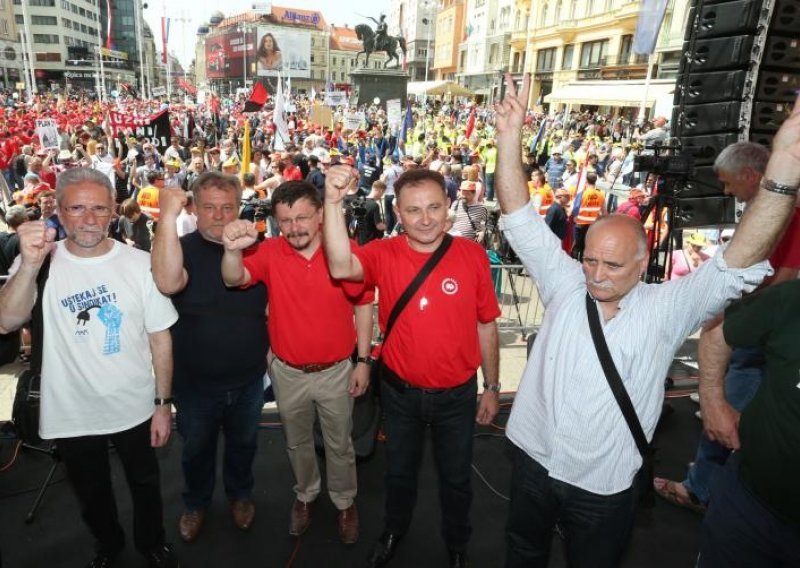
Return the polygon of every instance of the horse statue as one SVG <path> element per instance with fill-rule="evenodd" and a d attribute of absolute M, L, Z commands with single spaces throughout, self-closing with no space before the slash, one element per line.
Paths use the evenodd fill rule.
<path fill-rule="evenodd" d="M 366 54 L 364 67 L 368 67 L 370 54 L 377 52 L 384 52 L 389 56 L 383 67 L 387 68 L 389 64 L 393 59 L 396 63 L 395 67 L 400 67 L 401 63 L 397 53 L 398 47 L 402 52 L 404 58 L 406 54 L 406 46 L 405 39 L 401 36 L 385 36 L 382 41 L 376 41 L 376 34 L 370 26 L 365 24 L 357 24 L 354 29 L 358 39 L 362 42 L 363 49 L 356 55 L 356 65 L 361 54 Z"/>

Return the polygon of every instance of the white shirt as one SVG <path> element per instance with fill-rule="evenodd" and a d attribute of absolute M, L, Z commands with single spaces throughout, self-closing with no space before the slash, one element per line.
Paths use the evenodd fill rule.
<path fill-rule="evenodd" d="M 179 237 L 183 236 L 186 234 L 193 232 L 197 229 L 197 220 L 195 214 L 188 213 L 184 207 L 176 219 L 177 229 L 177 233 Z"/>
<path fill-rule="evenodd" d="M 148 334 L 168 329 L 177 319 L 177 314 L 170 300 L 156 289 L 150 269 L 150 254 L 114 241 L 111 251 L 99 257 L 84 258 L 73 255 L 66 249 L 65 241 L 59 241 L 52 255 L 50 271 L 43 298 L 44 325 L 40 435 L 46 439 L 106 434 L 124 431 L 145 421 L 153 414 L 155 390 Z"/>
<path fill-rule="evenodd" d="M 546 311 L 518 390 L 506 431 L 510 440 L 548 470 L 550 476 L 596 494 L 609 495 L 629 489 L 642 461 L 633 438 L 604 375 L 591 337 L 585 306 L 586 287 L 581 265 L 561 250 L 561 243 L 529 204 L 512 214 L 502 216 L 504 233 L 537 285 Z M 651 439 L 662 408 L 665 376 L 676 352 L 687 336 L 705 321 L 722 311 L 729 301 L 756 287 L 772 270 L 765 261 L 746 269 L 728 269 L 721 254 L 685 278 L 660 284 L 639 283 L 620 301 L 618 315 L 604 323 L 604 332 L 612 357 L 632 401 L 647 439 Z"/>

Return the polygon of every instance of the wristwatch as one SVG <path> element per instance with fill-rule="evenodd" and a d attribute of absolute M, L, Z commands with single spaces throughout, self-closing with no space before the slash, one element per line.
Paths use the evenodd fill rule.
<path fill-rule="evenodd" d="M 356 363 L 363 363 L 367 365 L 368 366 L 372 366 L 374 359 L 370 356 L 362 357 L 357 355 L 356 359 Z"/>
<path fill-rule="evenodd" d="M 499 393 L 501 388 L 501 386 L 499 382 L 491 384 L 484 382 L 483 385 L 483 389 L 486 391 L 494 392 Z"/>
<path fill-rule="evenodd" d="M 166 397 L 168 398 L 155 398 L 153 403 L 157 406 L 161 406 L 173 404 L 175 398 L 171 397 Z"/>

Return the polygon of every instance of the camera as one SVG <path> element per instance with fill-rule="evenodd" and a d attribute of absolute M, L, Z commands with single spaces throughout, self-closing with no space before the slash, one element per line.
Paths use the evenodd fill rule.
<path fill-rule="evenodd" d="M 684 177 L 688 178 L 692 170 L 693 160 L 691 156 L 686 154 L 668 155 L 640 155 L 634 157 L 634 164 L 633 168 L 635 172 L 646 172 L 655 174 L 660 176 L 675 177 Z"/>

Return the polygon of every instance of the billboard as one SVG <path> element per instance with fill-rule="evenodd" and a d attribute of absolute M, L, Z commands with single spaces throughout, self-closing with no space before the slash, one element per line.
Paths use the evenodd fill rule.
<path fill-rule="evenodd" d="M 249 29 L 246 34 L 238 31 L 230 31 L 212 35 L 206 38 L 205 44 L 207 77 L 213 79 L 221 79 L 233 77 L 242 77 L 244 69 L 244 57 L 245 49 L 248 62 L 248 76 L 253 67 L 252 63 L 255 52 L 255 32 Z"/>
<path fill-rule="evenodd" d="M 257 73 L 259 77 L 281 77 L 309 78 L 311 67 L 311 34 L 296 29 L 291 30 L 260 27 L 258 31 L 258 40 L 256 44 Z"/>

